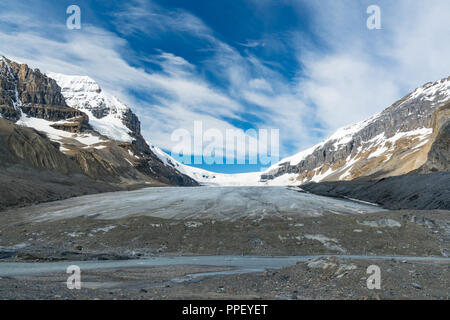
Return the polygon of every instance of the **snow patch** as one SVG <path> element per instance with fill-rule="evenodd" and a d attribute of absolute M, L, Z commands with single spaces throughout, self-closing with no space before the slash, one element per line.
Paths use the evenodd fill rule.
<path fill-rule="evenodd" d="M 346 250 L 337 245 L 338 241 L 337 239 L 333 238 L 329 238 L 323 235 L 319 234 L 313 235 L 305 234 L 304 236 L 306 239 L 319 241 L 319 242 L 323 244 L 326 249 L 342 252 L 346 252 Z"/>
<path fill-rule="evenodd" d="M 188 228 L 195 228 L 199 227 L 203 225 L 203 223 L 194 221 L 187 221 L 189 222 L 185 222 L 184 225 Z"/>
<path fill-rule="evenodd" d="M 33 118 L 35 117 L 29 117 L 22 113 L 21 118 L 15 124 L 19 125 L 33 128 L 46 134 L 51 141 L 61 142 L 62 139 L 67 138 L 74 139 L 80 143 L 86 146 L 90 146 L 96 144 L 105 142 L 97 136 L 87 133 L 78 134 L 56 129 L 50 126 L 59 122 L 54 122 L 43 119 Z"/>
<path fill-rule="evenodd" d="M 383 218 L 376 221 L 365 221 L 359 222 L 361 221 L 357 221 L 358 224 L 371 227 L 388 227 L 392 228 L 397 227 L 401 227 L 401 223 L 395 220 L 387 218 Z"/>
<path fill-rule="evenodd" d="M 100 232 L 100 231 L 105 233 L 108 232 L 113 229 L 117 227 L 113 225 L 110 226 L 98 228 L 91 230 L 91 233 L 95 233 Z"/>

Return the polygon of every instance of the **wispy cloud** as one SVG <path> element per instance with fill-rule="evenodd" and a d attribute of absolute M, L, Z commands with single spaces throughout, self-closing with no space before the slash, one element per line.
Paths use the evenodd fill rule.
<path fill-rule="evenodd" d="M 149 36 L 159 37 L 164 33 L 170 32 L 181 33 L 188 33 L 198 37 L 214 39 L 211 36 L 212 30 L 203 23 L 203 21 L 186 11 L 179 9 L 168 10 L 153 1 L 141 0 L 133 0 L 122 4 L 120 11 L 112 14 L 113 19 L 119 33 L 126 35 L 137 33 L 145 34 Z"/>

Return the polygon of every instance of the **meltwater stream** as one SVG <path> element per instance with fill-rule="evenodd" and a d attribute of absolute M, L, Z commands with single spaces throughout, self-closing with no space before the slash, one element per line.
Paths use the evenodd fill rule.
<path fill-rule="evenodd" d="M 442 257 L 424 257 L 402 256 L 330 255 L 302 256 L 284 256 L 280 257 L 260 256 L 189 256 L 167 257 L 156 257 L 140 259 L 109 261 L 75 261 L 53 262 L 0 262 L 0 277 L 24 275 L 31 275 L 49 273 L 65 273 L 69 265 L 78 265 L 82 271 L 90 270 L 103 269 L 141 267 L 176 266 L 188 265 L 203 266 L 232 267 L 236 269 L 234 270 L 196 274 L 198 276 L 205 276 L 220 275 L 236 273 L 261 272 L 267 269 L 277 269 L 294 265 L 298 262 L 305 262 L 312 259 L 330 257 L 334 256 L 347 259 L 380 260 L 394 260 L 422 262 L 437 262 L 450 263 L 450 258 Z"/>

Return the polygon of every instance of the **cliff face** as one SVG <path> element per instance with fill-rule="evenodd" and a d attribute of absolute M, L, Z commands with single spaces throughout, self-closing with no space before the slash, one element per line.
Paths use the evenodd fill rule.
<path fill-rule="evenodd" d="M 369 178 L 379 178 L 404 174 L 412 171 L 423 165 L 426 159 L 426 153 L 423 148 L 431 138 L 433 130 L 433 115 L 435 110 L 450 100 L 450 77 L 433 83 L 428 83 L 412 92 L 383 111 L 365 121 L 340 129 L 328 139 L 306 151 L 281 161 L 261 176 L 262 180 L 268 180 L 275 179 L 284 175 L 290 175 L 293 183 L 301 184 L 309 182 L 347 180 L 364 177 Z"/>
<path fill-rule="evenodd" d="M 83 113 L 75 109 L 68 107 L 59 87 L 55 81 L 45 76 L 37 69 L 33 70 L 24 64 L 18 64 L 3 57 L 0 60 L 0 112 L 4 118 L 14 121 L 20 120 L 21 114 L 20 110 L 32 117 L 40 118 L 52 121 L 56 121 L 83 116 Z"/>
<path fill-rule="evenodd" d="M 450 102 L 436 110 L 433 117 L 433 134 L 428 144 L 427 149 L 428 150 L 425 163 L 416 171 L 419 173 L 427 173 L 439 171 L 450 171 Z"/>
<path fill-rule="evenodd" d="M 11 159 L 28 159 L 22 165 L 47 170 L 55 170 L 62 174 L 76 173 L 83 174 L 91 179 L 121 187 L 136 185 L 198 185 L 195 181 L 161 162 L 150 149 L 140 132 L 140 123 L 136 115 L 127 107 L 119 102 L 115 97 L 104 95 L 100 87 L 92 80 L 85 86 L 87 77 L 80 77 L 83 81 L 77 85 L 60 87 L 57 81 L 43 74 L 37 69 L 30 69 L 27 65 L 18 64 L 3 57 L 0 61 L 0 117 L 3 123 L 8 120 L 19 125 L 11 127 L 4 124 L 5 143 L 2 147 L 5 155 L 0 157 L 1 165 L 12 164 Z M 36 130 L 27 129 L 22 127 L 32 128 Z"/>

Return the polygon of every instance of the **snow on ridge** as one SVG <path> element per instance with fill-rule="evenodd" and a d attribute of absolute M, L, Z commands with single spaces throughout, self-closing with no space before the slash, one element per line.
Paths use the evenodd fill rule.
<path fill-rule="evenodd" d="M 95 92 L 100 93 L 101 89 L 97 82 L 88 76 L 67 75 L 56 73 L 48 73 L 47 76 L 55 80 L 60 87 L 61 87 L 62 91 L 66 91 L 70 90 L 74 92 Z"/>
<path fill-rule="evenodd" d="M 418 137 L 420 144 L 420 146 L 427 142 L 430 137 L 432 133 L 432 128 L 421 128 L 413 130 L 404 132 L 398 132 L 393 136 L 389 138 L 385 137 L 384 133 L 379 135 L 370 141 L 375 141 L 374 146 L 378 145 L 379 147 L 367 157 L 368 159 L 380 156 L 384 153 L 390 151 L 394 151 L 396 141 L 406 137 Z M 391 144 L 390 148 L 386 147 L 387 142 Z"/>
<path fill-rule="evenodd" d="M 335 131 L 332 135 L 321 142 L 315 145 L 292 156 L 283 159 L 270 167 L 270 168 L 264 172 L 268 173 L 279 168 L 283 164 L 288 162 L 292 166 L 298 165 L 301 161 L 305 160 L 307 156 L 311 155 L 317 149 L 321 147 L 330 142 L 333 142 L 333 146 L 336 151 L 340 145 L 344 145 L 351 141 L 355 135 L 379 117 L 381 113 L 377 113 L 368 119 L 349 125 L 340 128 Z"/>
<path fill-rule="evenodd" d="M 150 148 L 165 165 L 170 166 L 182 173 L 192 178 L 203 185 L 216 186 L 257 186 L 280 185 L 286 185 L 285 183 L 281 184 L 277 181 L 273 180 L 269 182 L 260 181 L 262 172 L 254 172 L 234 174 L 217 173 L 194 167 L 183 164 L 173 158 L 157 147 L 152 145 Z"/>
<path fill-rule="evenodd" d="M 29 117 L 22 113 L 21 118 L 15 124 L 19 125 L 33 128 L 46 134 L 50 140 L 58 142 L 66 138 L 74 139 L 83 145 L 88 146 L 96 145 L 105 141 L 100 138 L 89 133 L 84 133 L 80 134 L 72 133 L 65 131 L 53 128 L 51 125 L 59 122 L 54 122 L 39 118 Z M 61 147 L 61 151 L 68 150 Z"/>
<path fill-rule="evenodd" d="M 130 136 L 131 130 L 126 127 L 122 120 L 125 113 L 131 110 L 116 97 L 102 90 L 97 82 L 88 76 L 77 76 L 54 73 L 48 73 L 47 76 L 55 80 L 60 87 L 67 104 L 71 107 L 82 111 L 88 115 L 89 119 L 89 123 L 96 131 L 105 136 L 116 141 L 123 142 L 132 142 L 134 139 Z M 94 111 L 106 112 L 106 115 L 100 118 L 94 117 Z"/>
<path fill-rule="evenodd" d="M 421 96 L 423 97 L 421 98 L 429 101 L 433 101 L 434 104 L 439 103 L 445 100 L 450 97 L 450 77 L 433 82 L 430 82 L 418 88 L 413 92 L 411 93 L 409 97 L 404 103 L 411 100 L 418 98 Z M 442 95 L 443 99 L 435 101 L 436 97 Z"/>

